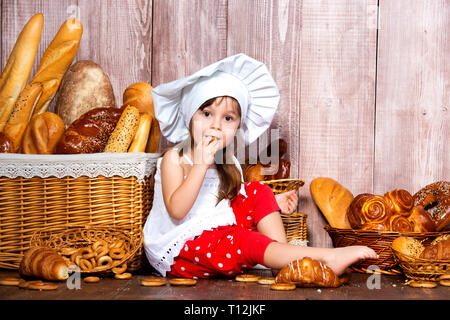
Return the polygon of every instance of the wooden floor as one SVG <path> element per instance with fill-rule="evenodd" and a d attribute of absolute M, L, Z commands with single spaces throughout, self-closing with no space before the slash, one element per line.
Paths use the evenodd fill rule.
<path fill-rule="evenodd" d="M 338 288 L 298 288 L 293 291 L 271 291 L 268 286 L 261 285 L 254 283 L 245 283 L 237 282 L 233 279 L 224 278 L 211 280 L 201 280 L 193 287 L 175 287 L 168 284 L 162 287 L 144 287 L 140 285 L 140 279 L 150 276 L 151 272 L 141 271 L 128 280 L 117 280 L 113 278 L 102 278 L 99 283 L 89 284 L 80 281 L 81 289 L 68 289 L 67 282 L 60 282 L 58 290 L 50 291 L 36 291 L 7 286 L 0 286 L 0 300 L 92 300 L 323 300 L 412 300 L 416 299 L 425 300 L 450 300 L 450 287 L 439 286 L 432 289 L 412 288 L 405 284 L 405 278 L 401 276 L 390 276 L 380 275 L 379 281 L 368 274 L 352 273 L 350 282 Z M 18 272 L 0 268 L 0 277 L 18 277 Z M 271 270 L 254 270 L 250 272 L 265 276 L 271 276 Z"/>

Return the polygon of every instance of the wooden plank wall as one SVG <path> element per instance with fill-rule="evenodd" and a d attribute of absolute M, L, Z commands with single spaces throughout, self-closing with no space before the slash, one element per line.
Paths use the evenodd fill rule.
<path fill-rule="evenodd" d="M 36 12 L 44 13 L 44 28 L 33 74 L 45 49 L 64 20 L 75 15 L 84 24 L 84 33 L 76 60 L 88 59 L 99 63 L 111 79 L 118 104 L 122 103 L 122 91 L 131 83 L 145 81 L 155 86 L 187 75 L 226 56 L 241 52 L 267 63 L 280 89 L 282 102 L 270 128 L 280 130 L 280 136 L 287 140 L 292 167 L 291 176 L 303 178 L 307 184 L 300 191 L 299 211 L 307 213 L 310 246 L 331 246 L 331 240 L 323 229 L 326 222 L 310 198 L 309 183 L 317 176 L 327 176 L 338 180 L 355 194 L 366 192 L 383 193 L 395 188 L 404 188 L 413 193 L 428 183 L 450 178 L 449 120 L 450 94 L 450 1 L 446 0 L 223 0 L 119 0 L 98 1 L 77 0 L 2 0 L 0 4 L 0 61 L 3 68 L 18 35 L 26 21 Z M 160 149 L 170 145 L 163 137 Z"/>

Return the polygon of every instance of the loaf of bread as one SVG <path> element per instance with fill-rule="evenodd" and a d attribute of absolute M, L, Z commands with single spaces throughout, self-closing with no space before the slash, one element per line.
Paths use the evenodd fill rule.
<path fill-rule="evenodd" d="M 37 246 L 31 248 L 25 252 L 19 267 L 19 273 L 22 278 L 35 278 L 47 280 L 66 280 L 68 277 L 68 266 L 64 259 L 59 255 L 54 248 Z"/>
<path fill-rule="evenodd" d="M 104 149 L 110 136 L 117 124 L 123 110 L 118 108 L 97 108 L 89 111 L 84 114 L 67 128 L 56 147 L 55 153 L 60 154 L 78 154 L 103 152 Z"/>
<path fill-rule="evenodd" d="M 33 83 L 26 86 L 19 96 L 15 104 L 8 121 L 3 131 L 6 135 L 10 137 L 14 145 L 14 152 L 17 152 L 20 148 L 23 135 L 28 124 L 36 104 L 38 100 L 42 93 L 42 85 L 39 83 Z"/>
<path fill-rule="evenodd" d="M 306 258 L 294 260 L 280 270 L 275 279 L 276 283 L 291 283 L 301 287 L 338 287 L 349 280 L 345 276 L 341 279 L 327 266 L 321 262 L 307 257 Z"/>
<path fill-rule="evenodd" d="M 150 131 L 149 136 L 145 150 L 145 152 L 152 153 L 156 153 L 159 151 L 159 147 L 161 132 L 160 128 L 159 123 L 155 116 L 153 100 L 151 92 L 152 88 L 150 84 L 143 82 L 139 82 L 133 84 L 126 88 L 123 95 L 123 105 L 129 105 L 133 106 L 137 108 L 141 114 L 145 113 L 149 115 L 151 119 Z"/>
<path fill-rule="evenodd" d="M 21 148 L 22 153 L 29 154 L 50 154 L 54 153 L 56 145 L 64 133 L 64 125 L 62 119 L 54 113 L 50 112 L 45 112 L 43 113 L 34 115 L 26 128 L 22 139 Z"/>
<path fill-rule="evenodd" d="M 66 128 L 88 111 L 98 108 L 104 108 L 117 107 L 112 85 L 108 76 L 99 65 L 92 61 L 86 60 L 81 60 L 74 63 L 67 71 L 62 79 L 56 100 L 55 111 L 63 120 Z"/>
<path fill-rule="evenodd" d="M 331 227 L 338 228 L 349 228 L 351 227 L 347 217 L 347 210 L 354 198 L 351 192 L 336 181 L 330 178 L 322 177 L 313 179 L 309 188 L 314 201 L 327 220 Z"/>
<path fill-rule="evenodd" d="M 134 137 L 138 127 L 140 116 L 139 110 L 136 107 L 127 105 L 124 109 L 120 118 L 114 130 L 111 134 L 105 147 L 104 152 L 114 152 L 116 153 L 127 152 L 130 145 Z"/>
<path fill-rule="evenodd" d="M 83 30 L 81 22 L 75 18 L 70 18 L 63 23 L 44 53 L 41 59 L 37 72 L 30 83 L 41 83 L 43 86 L 43 92 L 32 114 L 38 114 L 46 112 L 59 87 L 61 81 L 65 73 L 71 64 L 77 53 Z"/>
<path fill-rule="evenodd" d="M 40 40 L 43 23 L 43 15 L 39 13 L 31 18 L 24 27 L 18 37 L 4 69 L 0 77 L 0 131 L 2 131 L 8 120 L 15 103 L 20 94 L 26 85 L 31 72 Z"/>
<path fill-rule="evenodd" d="M 146 113 L 141 113 L 139 121 L 139 124 L 135 135 L 128 150 L 128 152 L 145 152 L 145 150 L 151 129 L 152 120 L 150 115 Z"/>

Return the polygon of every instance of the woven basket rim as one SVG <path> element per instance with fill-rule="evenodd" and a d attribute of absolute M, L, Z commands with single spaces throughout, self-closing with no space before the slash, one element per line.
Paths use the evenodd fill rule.
<path fill-rule="evenodd" d="M 402 232 L 388 231 L 366 230 L 350 229 L 336 228 L 329 226 L 331 225 L 327 225 L 323 228 L 328 232 L 333 232 L 341 234 L 352 234 L 356 235 L 387 236 L 385 237 L 394 236 L 410 236 L 415 237 L 419 236 L 421 237 L 438 236 L 443 235 L 450 234 L 450 231 L 430 232 Z"/>
<path fill-rule="evenodd" d="M 268 180 L 260 181 L 260 182 L 268 184 L 271 183 L 275 183 L 292 182 L 298 182 L 300 185 L 300 187 L 304 185 L 305 184 L 304 180 L 296 178 L 288 178 L 284 179 L 280 179 Z"/>

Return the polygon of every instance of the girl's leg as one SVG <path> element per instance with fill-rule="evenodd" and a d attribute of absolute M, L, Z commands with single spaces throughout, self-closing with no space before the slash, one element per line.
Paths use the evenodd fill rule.
<path fill-rule="evenodd" d="M 292 261 L 305 257 L 309 257 L 316 260 L 320 260 L 333 270 L 338 275 L 342 274 L 347 267 L 359 260 L 364 259 L 377 259 L 378 255 L 370 248 L 363 246 L 353 246 L 338 248 L 322 248 L 301 246 L 275 242 L 271 242 L 267 247 L 264 253 L 264 265 L 274 269 L 281 269 Z"/>
<path fill-rule="evenodd" d="M 262 233 L 268 237 L 281 243 L 287 243 L 286 235 L 281 216 L 280 215 L 278 210 L 267 215 L 258 222 L 256 226 L 258 232 Z"/>

